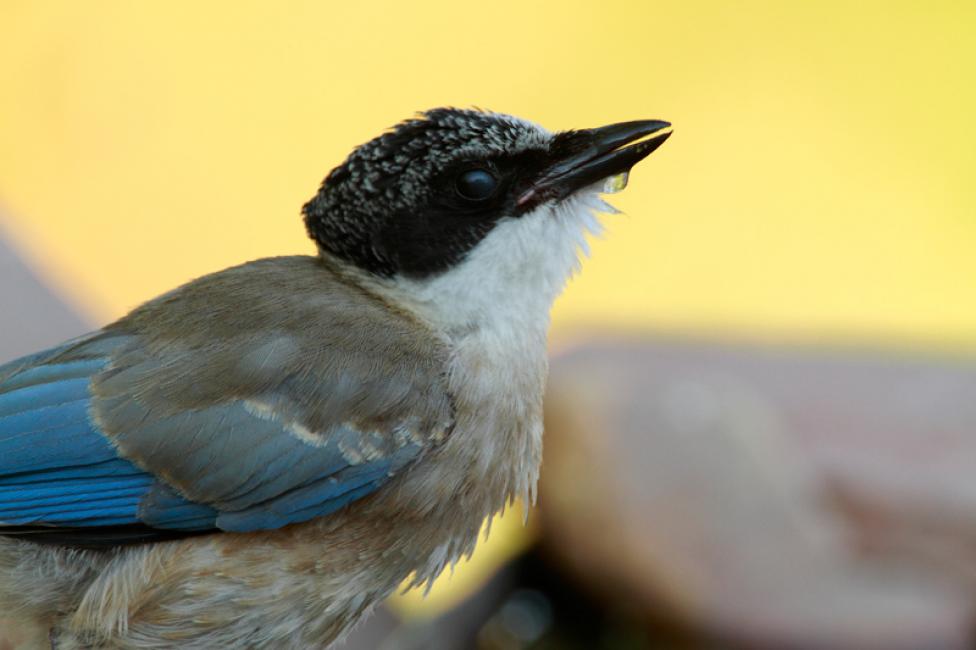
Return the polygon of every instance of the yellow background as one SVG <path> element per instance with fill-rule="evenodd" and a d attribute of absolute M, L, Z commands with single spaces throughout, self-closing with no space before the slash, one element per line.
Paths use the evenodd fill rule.
<path fill-rule="evenodd" d="M 609 231 L 555 310 L 557 332 L 588 324 L 707 331 L 736 336 L 976 349 L 976 2 L 528 2 L 37 2 L 2 0 L 0 12 L 0 227 L 50 282 L 97 322 L 106 321 L 181 281 L 254 257 L 310 251 L 298 213 L 321 179 L 351 148 L 414 111 L 438 105 L 479 106 L 522 115 L 555 129 L 661 117 L 676 125 L 672 139 L 633 173 L 630 188 L 612 201 L 628 214 L 606 218 Z"/>

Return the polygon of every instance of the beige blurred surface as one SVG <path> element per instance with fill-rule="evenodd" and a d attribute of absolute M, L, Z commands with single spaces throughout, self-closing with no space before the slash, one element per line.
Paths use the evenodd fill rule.
<path fill-rule="evenodd" d="M 638 613 L 659 615 L 665 609 L 687 625 L 723 639 L 765 648 L 971 648 L 976 578 L 976 363 L 875 352 L 758 347 L 742 348 L 649 339 L 609 340 L 592 342 L 554 361 L 547 411 L 547 436 L 541 500 L 544 534 L 553 553 L 594 590 Z"/>

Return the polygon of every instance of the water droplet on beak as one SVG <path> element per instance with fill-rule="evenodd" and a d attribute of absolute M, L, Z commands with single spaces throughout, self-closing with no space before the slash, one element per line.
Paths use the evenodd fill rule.
<path fill-rule="evenodd" d="M 618 193 L 627 187 L 629 176 L 629 172 L 622 172 L 622 173 L 609 177 L 604 182 L 602 192 L 607 194 Z"/>

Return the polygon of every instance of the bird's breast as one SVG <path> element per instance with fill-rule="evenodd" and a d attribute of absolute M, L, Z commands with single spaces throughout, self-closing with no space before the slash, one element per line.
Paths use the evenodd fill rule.
<path fill-rule="evenodd" d="M 498 512 L 513 499 L 533 502 L 542 450 L 542 397 L 547 369 L 544 333 L 538 341 L 509 341 L 507 346 L 495 347 L 490 340 L 467 339 L 454 346 L 448 380 L 455 407 L 455 426 L 445 441 L 404 474 L 386 494 L 391 516 L 402 520 L 403 513 L 412 513 L 419 528 L 430 531 L 430 536 L 420 535 L 414 539 L 435 541 L 424 549 L 416 548 L 418 555 L 425 556 L 418 577 L 435 577 L 445 565 L 472 551 L 485 518 Z"/>

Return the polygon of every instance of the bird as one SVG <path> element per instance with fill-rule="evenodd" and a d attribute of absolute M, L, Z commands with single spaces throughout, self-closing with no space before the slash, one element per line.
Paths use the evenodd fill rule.
<path fill-rule="evenodd" d="M 61 345 L 0 366 L 0 611 L 41 625 L 54 648 L 327 648 L 402 584 L 426 587 L 447 567 L 473 551 L 484 520 L 520 499 L 533 504 L 542 451 L 542 410 L 551 306 L 577 268 L 601 213 L 612 210 L 601 195 L 625 186 L 628 172 L 672 135 L 669 122 L 643 119 L 590 129 L 550 131 L 529 120 L 481 109 L 444 107 L 418 113 L 354 149 L 325 179 L 301 213 L 316 254 L 259 259 L 204 276 L 147 302 L 114 323 Z"/>

